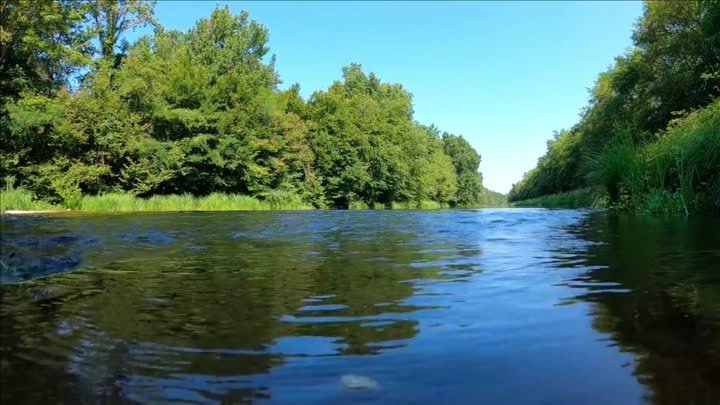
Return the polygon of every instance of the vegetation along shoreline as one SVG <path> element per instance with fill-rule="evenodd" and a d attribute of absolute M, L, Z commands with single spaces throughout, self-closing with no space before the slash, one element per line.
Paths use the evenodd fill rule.
<path fill-rule="evenodd" d="M 649 1 L 632 34 L 634 46 L 616 59 L 613 65 L 599 76 L 590 92 L 589 103 L 581 113 L 579 122 L 569 129 L 558 131 L 548 143 L 546 153 L 538 159 L 537 165 L 512 187 L 507 199 L 514 205 L 544 204 L 549 205 L 583 203 L 583 199 L 575 200 L 587 188 L 603 188 L 606 194 L 598 201 L 604 206 L 637 213 L 686 215 L 696 213 L 720 213 L 720 68 L 720 3 L 716 0 L 677 2 Z M 596 204 L 594 198 L 584 198 L 584 205 Z"/>
<path fill-rule="evenodd" d="M 411 94 L 400 84 L 384 82 L 355 63 L 342 68 L 342 79 L 304 99 L 297 84 L 280 90 L 281 81 L 268 47 L 269 31 L 245 12 L 233 15 L 228 7 L 218 8 L 187 31 L 164 29 L 153 16 L 152 3 L 138 2 L 131 7 L 115 10 L 113 2 L 21 2 L 11 9 L 14 36 L 2 72 L 1 130 L 0 177 L 3 210 L 67 208 L 84 211 L 242 210 L 383 207 L 437 208 L 503 205 L 504 195 L 485 189 L 479 168 L 481 157 L 465 138 L 415 121 Z M 123 30 L 152 25 L 155 31 L 130 44 L 118 42 Z M 132 16 L 133 25 L 117 25 L 126 20 L 109 18 L 121 11 Z M 98 16 L 93 28 L 84 23 L 88 14 Z M 24 15 L 39 16 L 23 20 Z"/>

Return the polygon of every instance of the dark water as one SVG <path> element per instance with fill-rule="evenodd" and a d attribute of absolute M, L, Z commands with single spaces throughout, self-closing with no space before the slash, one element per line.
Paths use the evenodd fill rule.
<path fill-rule="evenodd" d="M 652 218 L 623 216 L 605 212 L 531 210 L 527 209 L 429 212 L 376 211 L 362 212 L 275 212 L 106 215 L 69 218 L 2 218 L 1 392 L 3 404 L 419 404 L 560 405 L 607 404 L 720 405 L 720 221 L 706 218 Z M 29 282 L 16 282 L 52 274 Z"/>

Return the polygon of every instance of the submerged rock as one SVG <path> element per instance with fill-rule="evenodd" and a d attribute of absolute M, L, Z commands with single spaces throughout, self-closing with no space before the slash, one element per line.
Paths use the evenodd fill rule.
<path fill-rule="evenodd" d="M 380 387 L 379 383 L 370 377 L 359 375 L 347 374 L 340 377 L 341 385 L 347 389 L 354 390 L 380 390 Z"/>

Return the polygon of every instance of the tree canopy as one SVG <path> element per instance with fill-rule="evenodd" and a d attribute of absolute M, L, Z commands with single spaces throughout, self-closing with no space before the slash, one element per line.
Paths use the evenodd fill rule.
<path fill-rule="evenodd" d="M 443 133 L 433 126 L 420 125 L 413 117 L 412 95 L 399 84 L 382 82 L 374 73 L 366 73 L 358 63 L 342 68 L 342 79 L 304 100 L 296 84 L 282 91 L 268 43 L 269 31 L 245 12 L 233 16 L 228 7 L 215 9 L 209 17 L 198 20 L 193 28 L 184 32 L 164 29 L 153 15 L 154 2 L 136 0 L 42 1 L 33 6 L 22 0 L 2 1 L 2 115 L 0 176 L 4 185 L 26 187 L 42 199 L 74 206 L 82 196 L 123 191 L 140 197 L 188 193 L 201 196 L 216 192 L 245 194 L 263 199 L 281 193 L 294 195 L 317 207 L 347 208 L 354 202 L 391 207 L 395 201 L 418 205 L 427 200 L 454 207 L 498 203 L 501 197 L 484 189 L 479 169 L 480 156 L 462 136 Z M 128 45 L 122 33 L 144 25 L 154 26 L 154 32 Z"/>

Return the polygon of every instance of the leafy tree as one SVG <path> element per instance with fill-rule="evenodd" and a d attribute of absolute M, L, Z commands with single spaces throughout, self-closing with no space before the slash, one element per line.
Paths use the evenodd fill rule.
<path fill-rule="evenodd" d="M 226 7 L 215 10 L 209 19 L 202 19 L 187 33 L 163 31 L 154 36 L 145 38 L 130 49 L 125 62 L 117 71 L 118 91 L 128 102 L 131 109 L 141 116 L 152 132 L 152 137 L 181 156 L 181 167 L 158 189 L 145 192 L 187 192 L 202 194 L 219 191 L 263 194 L 281 185 L 289 174 L 291 156 L 283 156 L 290 139 L 297 141 L 296 148 L 301 149 L 307 130 L 297 115 L 286 113 L 282 98 L 274 91 L 278 80 L 272 65 L 263 63 L 266 52 L 267 30 L 249 19 L 246 13 L 234 17 Z"/>
<path fill-rule="evenodd" d="M 382 83 L 374 74 L 366 75 L 358 64 L 353 64 L 343 69 L 343 81 L 334 83 L 327 92 L 316 92 L 310 102 L 311 116 L 317 125 L 317 133 L 314 137 L 313 145 L 318 161 L 318 168 L 329 199 L 335 206 L 347 208 L 352 200 L 358 199 L 373 207 L 376 202 L 388 205 L 395 201 L 405 201 L 412 197 L 409 162 L 404 155 L 404 149 L 412 140 L 411 132 L 413 128 L 411 97 L 400 85 Z"/>
<path fill-rule="evenodd" d="M 90 46 L 89 37 L 83 28 L 84 18 L 84 4 L 79 0 L 71 0 L 60 2 L 49 0 L 28 1 L 22 0 L 1 0 L 0 5 L 0 58 L 2 62 L 0 76 L 2 98 L 4 103 L 18 97 L 22 91 L 31 91 L 50 95 L 66 83 L 70 76 L 89 62 Z"/>
<path fill-rule="evenodd" d="M 427 199 L 443 204 L 478 205 L 485 194 L 478 168 L 480 157 L 463 138 L 440 134 L 436 127 L 424 127 L 413 120 L 412 96 L 399 84 L 385 83 L 356 64 L 343 68 L 343 79 L 305 101 L 296 85 L 281 91 L 268 45 L 269 31 L 243 12 L 233 16 L 227 7 L 218 8 L 188 31 L 165 30 L 154 22 L 153 1 L 115 0 L 40 2 L 38 14 L 25 2 L 3 1 L 3 18 L 14 17 L 13 23 L 3 24 L 3 94 L 9 95 L 2 108 L 3 175 L 32 190 L 39 197 L 72 207 L 78 206 L 82 195 L 122 191 L 143 197 L 159 194 L 189 193 L 201 196 L 216 192 L 249 194 L 264 199 L 299 198 L 318 207 L 348 208 L 356 200 L 373 207 L 398 202 L 421 206 Z M 148 23 L 156 26 L 155 32 L 130 45 L 122 43 L 123 32 Z M 83 72 L 82 80 L 72 79 L 77 72 Z M 100 47 L 94 50 L 92 37 Z"/>
<path fill-rule="evenodd" d="M 648 122 L 646 129 L 656 131 L 665 127 L 676 111 L 688 111 L 708 104 L 712 99 L 720 94 L 720 45 L 713 31 L 717 26 L 718 1 L 649 1 L 633 35 L 634 44 L 641 50 L 650 74 L 642 77 L 654 105 L 647 118 Z"/>
<path fill-rule="evenodd" d="M 435 201 L 445 204 L 454 204 L 457 197 L 458 184 L 456 171 L 451 158 L 445 153 L 440 133 L 435 126 L 428 127 L 416 126 L 417 139 L 409 144 L 414 150 L 407 155 L 411 163 L 411 169 L 417 179 L 414 194 L 416 201 L 428 200 Z"/>
<path fill-rule="evenodd" d="M 100 47 L 99 51 L 101 56 L 105 58 L 110 58 L 115 56 L 117 47 L 120 43 L 123 33 L 132 29 L 150 24 L 157 25 L 154 13 L 155 0 L 92 0 L 90 4 L 90 13 L 92 17 L 93 28 L 92 33 L 96 35 Z M 127 44 L 121 47 L 126 48 Z"/>
<path fill-rule="evenodd" d="M 456 136 L 448 133 L 444 133 L 442 138 L 445 152 L 451 159 L 456 171 L 458 178 L 458 185 L 456 203 L 461 206 L 470 206 L 480 204 L 482 191 L 482 176 L 478 171 L 481 157 L 462 136 Z"/>

